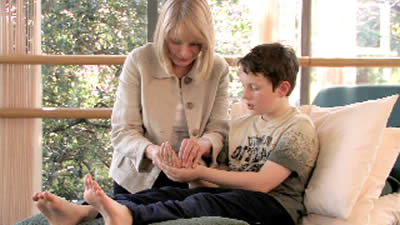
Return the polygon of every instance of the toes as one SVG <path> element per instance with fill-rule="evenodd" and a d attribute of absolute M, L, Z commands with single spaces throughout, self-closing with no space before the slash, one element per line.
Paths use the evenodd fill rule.
<path fill-rule="evenodd" d="M 46 200 L 49 201 L 53 201 L 55 202 L 61 199 L 61 198 L 56 195 L 53 194 L 49 192 L 45 191 L 44 195 Z"/>
<path fill-rule="evenodd" d="M 89 175 L 85 175 L 84 179 L 84 183 L 85 189 L 90 189 L 91 188 L 91 184 Z"/>
<path fill-rule="evenodd" d="M 44 199 L 44 192 L 40 192 L 39 194 L 38 192 L 38 198 L 40 199 Z"/>
<path fill-rule="evenodd" d="M 44 192 L 43 193 L 43 199 L 45 199 L 49 201 L 53 200 L 53 196 L 51 195 L 52 194 L 46 191 Z"/>
<path fill-rule="evenodd" d="M 86 189 L 92 189 L 93 187 L 93 182 L 94 182 L 90 174 L 86 174 L 84 178 L 84 184 Z"/>
<path fill-rule="evenodd" d="M 84 177 L 84 182 L 85 190 L 90 191 L 90 190 L 94 192 L 96 195 L 100 195 L 100 197 L 103 193 L 102 189 L 101 188 L 95 180 L 93 180 L 90 174 L 86 174 Z"/>
<path fill-rule="evenodd" d="M 55 196 L 50 193 L 46 191 L 43 192 L 38 192 L 33 195 L 32 198 L 35 201 L 45 200 L 48 201 L 53 201 Z"/>
<path fill-rule="evenodd" d="M 86 174 L 85 177 L 88 181 L 92 181 L 93 180 L 90 174 Z"/>
<path fill-rule="evenodd" d="M 102 192 L 103 194 L 101 187 L 97 184 L 98 183 L 94 181 L 93 183 L 93 187 L 97 195 L 102 195 Z"/>
<path fill-rule="evenodd" d="M 39 199 L 39 192 L 36 192 L 32 197 L 32 198 L 34 201 L 38 201 Z"/>

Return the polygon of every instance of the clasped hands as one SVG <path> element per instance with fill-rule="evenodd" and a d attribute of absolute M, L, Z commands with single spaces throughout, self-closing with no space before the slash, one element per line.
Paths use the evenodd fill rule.
<path fill-rule="evenodd" d="M 153 164 L 162 170 L 166 174 L 169 179 L 179 182 L 190 182 L 199 179 L 199 166 L 198 164 L 203 154 L 203 153 L 199 145 L 195 140 L 191 139 L 185 139 L 182 143 L 178 154 L 172 149 L 171 145 L 167 142 L 162 143 L 159 149 L 160 150 L 155 153 L 155 157 L 153 157 Z"/>

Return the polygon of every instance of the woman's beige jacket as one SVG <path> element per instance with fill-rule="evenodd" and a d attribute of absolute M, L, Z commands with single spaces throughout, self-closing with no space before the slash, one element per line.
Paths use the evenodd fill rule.
<path fill-rule="evenodd" d="M 194 69 L 180 80 L 175 76 L 168 73 L 160 64 L 156 57 L 153 43 L 144 46 L 134 50 L 127 56 L 120 78 L 111 120 L 112 125 L 111 140 L 114 151 L 109 174 L 117 183 L 132 193 L 149 188 L 153 185 L 160 172 L 144 154 L 146 147 L 152 143 L 158 145 L 170 139 L 175 116 L 179 93 L 179 83 L 180 81 L 185 114 L 187 119 L 189 134 L 191 138 L 207 138 L 212 144 L 212 159 L 211 166 L 216 166 L 216 158 L 223 146 L 224 139 L 228 131 L 227 119 L 228 101 L 228 65 L 222 57 L 216 55 L 212 72 L 207 80 L 201 80 Z"/>

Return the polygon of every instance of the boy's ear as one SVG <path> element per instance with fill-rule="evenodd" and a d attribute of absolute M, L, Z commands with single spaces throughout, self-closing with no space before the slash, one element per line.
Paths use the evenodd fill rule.
<path fill-rule="evenodd" d="M 290 83 L 287 81 L 283 81 L 279 84 L 278 89 L 278 91 L 280 96 L 283 97 L 287 96 L 291 87 Z"/>

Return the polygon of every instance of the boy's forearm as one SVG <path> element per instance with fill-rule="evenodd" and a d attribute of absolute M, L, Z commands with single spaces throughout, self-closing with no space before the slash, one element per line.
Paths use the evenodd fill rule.
<path fill-rule="evenodd" d="M 213 168 L 204 167 L 202 166 L 200 170 L 199 177 L 200 180 L 204 180 L 217 185 L 217 186 L 229 188 L 234 188 L 250 190 L 255 191 L 259 191 L 263 188 L 259 187 L 262 185 L 259 178 L 259 174 L 255 172 L 238 172 L 221 170 Z"/>

